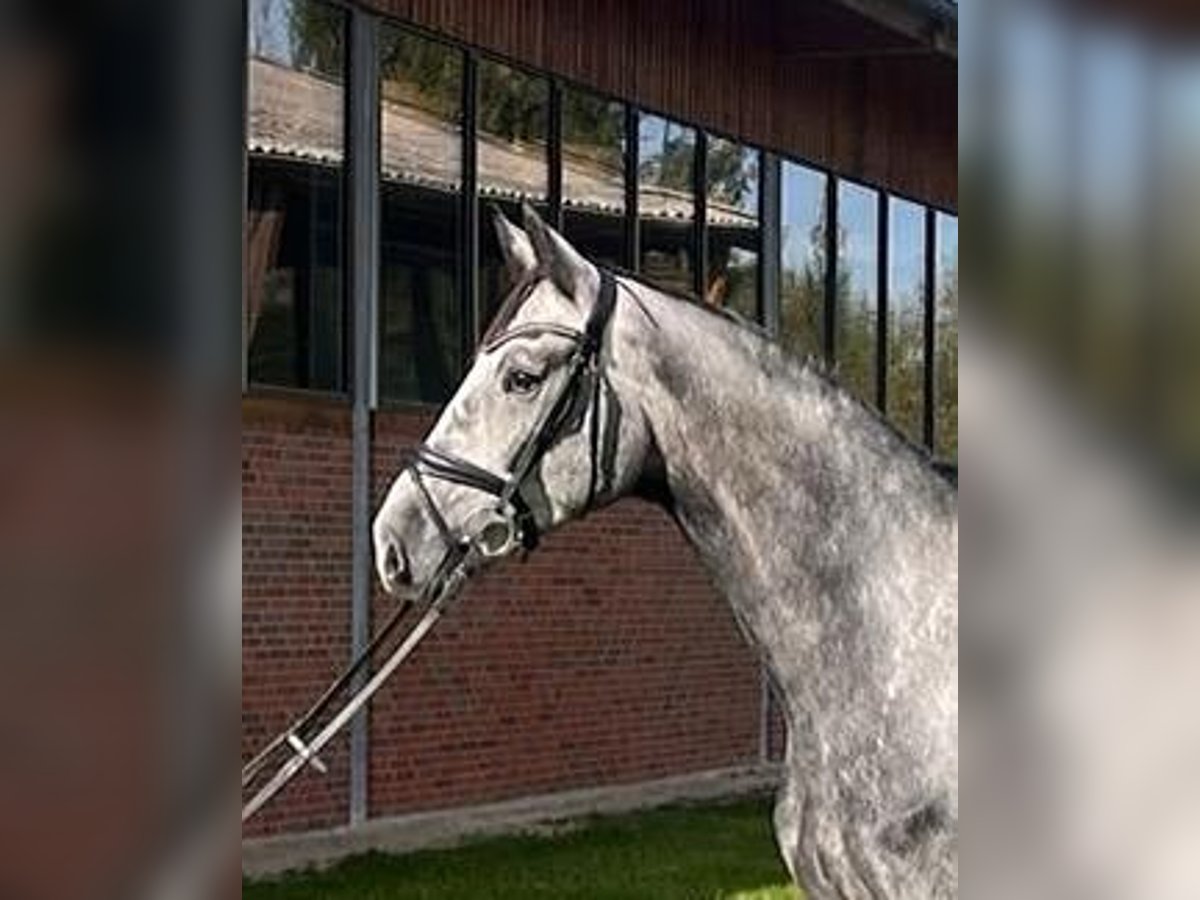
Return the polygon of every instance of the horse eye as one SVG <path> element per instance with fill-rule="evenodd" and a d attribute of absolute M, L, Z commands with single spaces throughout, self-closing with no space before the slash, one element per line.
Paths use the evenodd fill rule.
<path fill-rule="evenodd" d="M 542 376 L 520 369 L 513 369 L 504 376 L 503 387 L 506 392 L 527 394 L 535 390 L 542 383 Z"/>

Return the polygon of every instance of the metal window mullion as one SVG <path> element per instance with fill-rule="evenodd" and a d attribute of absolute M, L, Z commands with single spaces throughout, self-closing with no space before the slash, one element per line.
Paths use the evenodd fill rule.
<path fill-rule="evenodd" d="M 925 444 L 933 453 L 935 436 L 935 406 L 936 396 L 935 383 L 936 371 L 935 358 L 936 276 L 937 238 L 935 210 L 927 207 L 925 211 L 925 258 L 923 291 L 924 295 L 924 358 L 923 435 Z"/>
<path fill-rule="evenodd" d="M 877 307 L 876 362 L 876 406 L 882 413 L 887 414 L 889 284 L 890 251 L 889 220 L 890 201 L 888 193 L 880 191 L 878 195 L 877 218 Z"/>
<path fill-rule="evenodd" d="M 563 227 L 562 116 L 562 83 L 557 77 L 551 77 L 549 84 L 549 101 L 547 159 L 549 169 L 548 174 L 548 198 L 550 222 L 561 231 Z"/>
<path fill-rule="evenodd" d="M 249 250 L 249 190 L 248 113 L 250 100 L 249 67 L 249 46 L 250 32 L 248 0 L 241 0 L 241 25 L 243 64 L 241 68 L 239 98 L 241 104 L 238 113 L 241 160 L 241 210 L 242 214 L 241 265 L 242 303 L 241 335 L 242 339 L 241 356 L 241 390 L 244 395 L 249 390 L 249 356 L 250 346 L 249 319 L 250 309 Z"/>
<path fill-rule="evenodd" d="M 378 291 L 381 243 L 380 224 L 381 182 L 380 174 L 379 43 L 380 20 L 376 15 L 355 9 L 350 12 L 350 33 L 346 140 L 347 178 L 349 202 L 346 209 L 346 229 L 349 251 L 350 322 L 353 330 L 349 344 L 351 383 L 349 392 L 354 401 L 373 411 L 378 405 L 377 363 L 378 347 Z"/>
<path fill-rule="evenodd" d="M 371 420 L 378 401 L 377 368 L 378 340 L 378 289 L 380 250 L 379 18 L 356 8 L 350 12 L 350 65 L 349 69 L 347 151 L 350 199 L 347 231 L 351 256 L 350 270 L 352 339 L 352 577 L 351 658 L 356 658 L 369 642 L 372 586 L 371 501 Z M 353 827 L 365 822 L 369 809 L 368 789 L 369 751 L 368 719 L 364 710 L 353 721 L 351 731 L 349 824 Z M 355 689 L 361 686 L 366 672 L 356 679 Z"/>
<path fill-rule="evenodd" d="M 759 206 L 760 224 L 759 285 L 759 312 L 762 323 L 771 336 L 778 339 L 781 333 L 781 304 L 779 295 L 781 276 L 781 168 L 778 156 L 764 151 L 760 155 L 760 202 Z"/>
<path fill-rule="evenodd" d="M 831 367 L 835 364 L 837 347 L 836 336 L 837 314 L 838 254 L 838 208 L 837 199 L 839 182 L 837 176 L 829 174 L 826 181 L 825 278 L 825 298 L 823 346 L 826 364 Z"/>
<path fill-rule="evenodd" d="M 625 241 L 625 267 L 636 275 L 640 270 L 640 224 L 638 214 L 638 185 L 640 161 L 640 122 L 638 108 L 628 103 L 625 107 L 624 125 L 625 137 L 624 160 L 625 174 L 625 222 L 626 226 Z"/>
<path fill-rule="evenodd" d="M 778 340 L 781 333 L 779 288 L 781 259 L 781 169 L 779 157 L 765 151 L 759 151 L 759 226 L 760 243 L 758 259 L 758 310 L 760 322 L 772 338 Z M 773 705 L 770 675 L 765 662 L 759 661 L 760 686 L 759 759 L 763 765 L 771 762 L 771 725 Z"/>
<path fill-rule="evenodd" d="M 696 297 L 703 301 L 706 295 L 708 262 L 707 191 L 707 168 L 708 142 L 706 132 L 696 129 L 696 134 L 693 172 L 694 211 L 693 252 L 694 267 L 693 276 L 693 287 Z"/>
<path fill-rule="evenodd" d="M 478 54 L 472 50 L 464 50 L 462 58 L 463 69 L 461 106 L 462 112 L 462 160 L 461 223 L 460 240 L 463 253 L 458 255 L 463 274 L 460 281 L 462 328 L 463 343 L 461 358 L 465 367 L 473 349 L 482 334 L 483 311 L 481 307 L 479 284 L 480 239 L 479 230 L 477 119 L 478 89 Z"/>

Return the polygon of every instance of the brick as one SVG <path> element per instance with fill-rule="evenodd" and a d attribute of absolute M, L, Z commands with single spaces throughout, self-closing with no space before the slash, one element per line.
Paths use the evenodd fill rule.
<path fill-rule="evenodd" d="M 603 786 L 756 762 L 760 748 L 760 675 L 727 607 L 712 589 L 696 557 L 665 514 L 639 501 L 624 501 L 551 535 L 528 562 L 508 561 L 478 578 L 450 614 L 375 699 L 370 713 L 369 806 L 373 817 L 510 799 L 533 793 Z M 247 757 L 318 694 L 349 657 L 351 586 L 351 445 L 343 415 L 309 415 L 243 404 L 243 758 Z M 247 830 L 247 837 L 343 825 L 348 817 L 348 743 L 343 736 L 329 752 L 330 776 L 304 775 Z M 434 421 L 427 414 L 383 411 L 373 421 L 373 499 L 382 500 L 402 458 Z M 377 590 L 371 607 L 376 624 L 395 606 Z M 772 748 L 782 745 L 774 723 Z"/>

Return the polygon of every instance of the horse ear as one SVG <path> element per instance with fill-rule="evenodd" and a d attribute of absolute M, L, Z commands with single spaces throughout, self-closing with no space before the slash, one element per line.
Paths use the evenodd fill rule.
<path fill-rule="evenodd" d="M 504 263 L 513 283 L 521 281 L 537 267 L 538 261 L 533 246 L 528 235 L 509 220 L 498 207 L 493 206 L 492 210 L 494 226 Z"/>
<path fill-rule="evenodd" d="M 590 296 L 599 286 L 599 274 L 595 267 L 585 258 L 557 231 L 545 223 L 527 203 L 522 205 L 525 229 L 531 241 L 539 265 L 564 295 L 573 299 L 583 296 Z"/>

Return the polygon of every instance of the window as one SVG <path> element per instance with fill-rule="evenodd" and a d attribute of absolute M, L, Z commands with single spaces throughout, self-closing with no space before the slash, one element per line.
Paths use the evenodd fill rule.
<path fill-rule="evenodd" d="M 640 120 L 639 136 L 638 208 L 640 235 L 640 271 L 648 281 L 670 291 L 689 294 L 694 292 L 693 272 L 695 244 L 695 214 L 694 181 L 696 146 L 696 134 L 694 130 L 657 116 L 643 115 Z"/>
<path fill-rule="evenodd" d="M 824 174 L 786 161 L 781 168 L 781 207 L 780 338 L 784 346 L 797 355 L 819 357 L 823 354 L 825 326 L 826 232 L 826 194 L 829 181 Z"/>
<path fill-rule="evenodd" d="M 925 208 L 910 202 L 892 199 L 888 205 L 889 217 L 887 352 L 887 414 L 894 424 L 914 442 L 920 444 L 924 441 L 925 339 Z"/>
<path fill-rule="evenodd" d="M 840 182 L 838 188 L 838 256 L 837 260 L 835 357 L 840 380 L 861 399 L 871 402 L 876 398 L 878 257 L 878 196 L 876 192 L 848 182 Z"/>
<path fill-rule="evenodd" d="M 586 91 L 566 87 L 561 91 L 563 224 L 565 235 L 586 255 L 594 261 L 611 266 L 622 266 L 625 259 L 626 212 L 624 170 L 625 140 L 625 108 L 623 103 L 608 100 Z"/>
<path fill-rule="evenodd" d="M 957 461 L 958 441 L 958 391 L 957 374 L 958 352 L 958 221 L 956 217 L 938 213 L 936 223 L 935 332 L 934 386 L 935 424 L 934 451 L 938 458 Z"/>
<path fill-rule="evenodd" d="M 751 321 L 761 321 L 758 286 L 761 245 L 760 214 L 760 152 L 738 143 L 713 136 L 707 143 L 706 177 L 707 257 L 706 302 L 736 311 Z"/>
<path fill-rule="evenodd" d="M 346 303 L 343 238 L 344 188 L 345 15 L 335 7 L 311 0 L 250 0 L 249 11 L 247 152 L 248 162 L 246 281 L 243 324 L 249 382 L 331 391 L 345 390 Z"/>
<path fill-rule="evenodd" d="M 493 203 L 518 224 L 521 220 L 520 203 L 525 201 L 544 215 L 547 211 L 549 184 L 548 144 L 549 102 L 549 84 L 547 80 L 492 60 L 480 60 L 478 72 L 477 155 L 479 200 L 484 204 Z M 485 205 L 480 218 L 481 275 L 479 287 L 485 327 L 509 287 L 490 212 Z"/>
<path fill-rule="evenodd" d="M 463 54 L 448 46 L 401 29 L 385 26 L 381 32 L 380 57 L 381 242 L 379 292 L 379 391 L 384 399 L 438 402 L 449 398 L 458 382 L 464 341 L 458 261 L 461 257 L 459 226 L 462 167 L 462 112 Z"/>
<path fill-rule="evenodd" d="M 379 52 L 379 390 L 383 400 L 441 403 L 453 393 L 470 347 L 467 324 L 481 332 L 509 287 L 488 209 L 493 205 L 518 222 L 523 202 L 549 217 L 552 192 L 560 201 L 563 232 L 583 253 L 603 265 L 636 267 L 647 282 L 763 322 L 763 274 L 778 275 L 778 333 L 783 346 L 798 355 L 832 356 L 841 382 L 865 401 L 886 400 L 886 413 L 911 440 L 927 440 L 939 458 L 957 458 L 958 220 L 844 180 L 787 160 L 778 166 L 778 196 L 763 204 L 763 152 L 732 139 L 715 136 L 570 84 L 554 90 L 548 77 L 396 24 L 378 22 Z M 345 164 L 349 150 L 374 163 L 376 147 L 347 147 L 347 10 L 329 0 L 248 0 L 247 196 L 244 349 L 249 383 L 344 393 L 349 371 Z M 478 203 L 480 232 L 473 236 L 463 228 Z M 763 242 L 777 224 L 779 260 Z M 478 272 L 463 265 L 478 238 Z M 886 262 L 879 246 L 881 215 L 886 216 Z M 550 171 L 552 147 L 562 171 Z"/>

